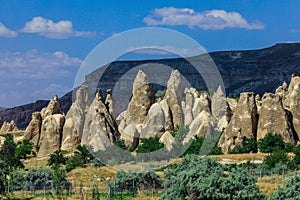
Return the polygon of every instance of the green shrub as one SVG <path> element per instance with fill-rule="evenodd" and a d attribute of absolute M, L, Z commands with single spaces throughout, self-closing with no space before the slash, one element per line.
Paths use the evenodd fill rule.
<path fill-rule="evenodd" d="M 82 159 L 79 155 L 75 154 L 75 155 L 67 159 L 66 164 L 66 171 L 69 172 L 77 167 L 84 167 L 85 165 Z"/>
<path fill-rule="evenodd" d="M 266 136 L 258 141 L 258 149 L 263 153 L 270 153 L 277 150 L 281 150 L 285 148 L 285 144 L 281 135 L 277 134 L 268 133 Z"/>
<path fill-rule="evenodd" d="M 240 146 L 238 146 L 234 148 L 233 149 L 228 151 L 229 154 L 236 154 L 249 153 L 253 152 L 251 153 L 256 153 L 257 151 L 257 144 L 254 138 L 250 138 L 244 137 L 242 143 L 242 145 Z"/>
<path fill-rule="evenodd" d="M 282 188 L 280 187 L 276 190 L 270 198 L 270 200 L 286 200 L 284 199 L 291 200 L 300 200 L 300 178 L 299 174 L 295 173 L 294 173 L 292 177 L 291 175 L 288 179 L 284 184 Z"/>
<path fill-rule="evenodd" d="M 275 167 L 277 163 L 280 163 L 284 165 L 288 166 L 289 169 L 293 169 L 297 168 L 294 161 L 291 161 L 287 153 L 283 150 L 278 150 L 274 151 L 269 155 L 265 157 L 263 163 L 270 169 L 276 168 Z"/>
<path fill-rule="evenodd" d="M 43 190 L 44 188 L 47 189 L 51 189 L 52 173 L 53 172 L 49 169 L 46 169 L 40 168 L 38 169 L 30 169 L 25 176 L 25 179 L 26 183 L 25 188 L 28 190 Z"/>
<path fill-rule="evenodd" d="M 159 142 L 159 138 L 155 137 L 152 137 L 148 138 L 140 138 L 141 143 L 137 148 L 136 152 L 139 153 L 147 153 L 156 151 L 163 148 L 164 146 L 164 144 Z"/>
<path fill-rule="evenodd" d="M 258 187 L 256 184 L 256 178 L 250 175 L 247 170 L 233 168 L 227 177 L 224 173 L 224 167 L 215 160 L 208 157 L 200 158 L 195 155 L 187 155 L 175 169 L 166 170 L 165 175 L 166 179 L 165 184 L 166 192 L 162 193 L 161 199 L 201 199 L 199 200 L 214 199 L 218 200 L 227 199 L 237 199 L 241 200 L 252 199 L 260 199 L 264 196 L 260 192 Z"/>
<path fill-rule="evenodd" d="M 66 163 L 67 158 L 65 158 L 61 151 L 57 150 L 51 154 L 50 157 L 47 162 L 47 165 L 53 168 L 57 168 L 61 165 L 65 165 Z"/>

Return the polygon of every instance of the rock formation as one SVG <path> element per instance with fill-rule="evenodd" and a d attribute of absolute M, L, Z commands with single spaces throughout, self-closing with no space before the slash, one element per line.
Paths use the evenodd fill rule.
<path fill-rule="evenodd" d="M 178 70 L 174 70 L 171 74 L 170 79 L 168 80 L 166 93 L 164 99 L 166 100 L 171 112 L 172 117 L 174 126 L 177 125 L 183 125 L 184 121 L 184 117 L 182 108 L 181 103 L 185 98 L 184 93 L 184 83 L 182 79 L 182 77 Z"/>
<path fill-rule="evenodd" d="M 139 70 L 134 81 L 133 86 L 132 94 L 132 98 L 128 106 L 128 113 L 130 117 L 135 124 L 142 124 L 144 121 L 151 106 L 154 102 L 154 94 L 153 90 L 145 73 L 140 70 Z"/>
<path fill-rule="evenodd" d="M 8 132 L 17 131 L 19 130 L 17 126 L 14 121 L 13 119 L 12 121 L 8 122 L 4 122 L 2 125 L 1 130 L 0 128 L 0 132 Z"/>
<path fill-rule="evenodd" d="M 222 88 L 219 86 L 217 90 L 213 95 L 211 99 L 211 109 L 212 115 L 216 120 L 218 122 L 217 127 L 219 131 L 221 131 L 225 128 L 226 128 L 231 118 L 232 113 L 231 112 L 230 108 L 226 100 L 226 98 Z"/>
<path fill-rule="evenodd" d="M 205 110 L 203 110 L 193 121 L 190 125 L 189 127 L 189 131 L 185 138 L 184 137 L 183 143 L 186 143 L 193 138 L 195 137 L 193 136 L 203 137 L 205 138 L 212 135 L 215 130 L 214 129 L 214 122 L 213 122 L 211 114 Z"/>
<path fill-rule="evenodd" d="M 50 101 L 47 107 L 48 108 L 43 108 L 41 112 L 42 121 L 42 125 L 40 139 L 39 143 L 40 147 L 38 154 L 38 158 L 39 157 L 47 156 L 51 154 L 55 151 L 60 149 L 61 145 L 62 135 L 63 129 L 65 122 L 65 117 L 62 113 L 61 115 L 60 107 L 60 103 L 56 95 L 50 100 Z"/>
<path fill-rule="evenodd" d="M 169 131 L 167 131 L 160 137 L 159 142 L 165 144 L 165 145 L 167 149 L 168 150 L 170 151 L 173 147 L 174 142 L 175 144 L 175 139 Z"/>
<path fill-rule="evenodd" d="M 298 137 L 297 139 L 300 139 L 300 95 L 300 77 L 293 74 L 288 89 L 287 93 L 283 99 L 283 103 L 285 108 L 291 113 L 292 117 L 292 123 L 296 133 Z"/>
<path fill-rule="evenodd" d="M 113 117 L 110 113 L 106 106 L 102 96 L 102 92 L 100 88 L 94 100 L 90 106 L 86 115 L 82 137 L 81 144 L 91 145 L 94 149 L 94 151 L 100 150 L 104 150 L 110 146 L 118 140 L 120 136 L 117 125 Z"/>
<path fill-rule="evenodd" d="M 85 116 L 89 106 L 88 105 L 89 103 L 88 90 L 87 86 L 83 85 L 76 91 L 76 99 L 75 101 L 70 108 L 66 116 L 66 119 L 65 124 L 63 128 L 63 133 L 61 149 L 64 150 L 69 150 L 75 147 L 81 143 L 81 138 L 84 126 Z"/>
<path fill-rule="evenodd" d="M 293 137 L 293 132 L 290 121 L 289 120 L 287 112 L 284 110 L 281 97 L 277 94 L 267 93 L 262 97 L 262 106 L 260 111 L 258 124 L 257 135 L 257 140 L 264 138 L 268 133 L 276 133 L 281 135 L 285 142 L 294 143 L 295 143 L 295 141 Z"/>
<path fill-rule="evenodd" d="M 41 132 L 42 122 L 42 118 L 40 112 L 36 112 L 32 113 L 32 118 L 27 128 L 26 129 L 26 135 L 25 133 L 24 139 L 27 139 L 31 141 L 34 145 L 34 146 L 38 146 L 39 144 Z"/>
<path fill-rule="evenodd" d="M 240 94 L 240 97 L 236 108 L 231 120 L 228 125 L 224 132 L 221 136 L 218 144 L 222 149 L 225 153 L 237 146 L 240 145 L 244 137 L 256 139 L 257 121 L 257 110 L 254 93 L 250 92 L 245 92 Z"/>
<path fill-rule="evenodd" d="M 61 110 L 60 109 L 60 103 L 58 99 L 58 97 L 56 94 L 50 101 L 47 107 L 42 109 L 41 111 L 41 115 L 44 120 L 47 116 L 50 116 L 54 114 L 62 114 Z"/>
<path fill-rule="evenodd" d="M 142 138 L 157 137 L 161 137 L 165 130 L 164 128 L 165 124 L 165 117 L 164 112 L 160 104 L 158 103 L 156 103 L 152 105 L 143 123 L 143 127 L 142 128 L 140 137 Z"/>

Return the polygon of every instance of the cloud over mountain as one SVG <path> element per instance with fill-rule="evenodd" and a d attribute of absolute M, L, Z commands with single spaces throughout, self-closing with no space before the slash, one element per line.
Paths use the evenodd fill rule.
<path fill-rule="evenodd" d="M 150 14 L 143 19 L 144 23 L 145 23 L 149 26 L 157 26 L 161 25 L 176 26 L 187 26 L 190 28 L 198 28 L 206 30 L 221 30 L 231 28 L 235 28 L 253 30 L 259 30 L 264 29 L 264 25 L 258 21 L 250 23 L 238 12 L 228 12 L 224 10 L 210 10 L 201 12 L 197 12 L 193 9 L 187 8 L 163 7 L 165 8 L 157 8 L 153 10 Z"/>

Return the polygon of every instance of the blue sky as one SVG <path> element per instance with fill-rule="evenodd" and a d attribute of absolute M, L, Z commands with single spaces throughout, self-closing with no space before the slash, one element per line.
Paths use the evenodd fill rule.
<path fill-rule="evenodd" d="M 254 49 L 267 47 L 279 42 L 300 42 L 300 1 L 296 0 L 193 0 L 186 1 L 180 0 L 149 1 L 133 0 L 112 0 L 108 1 L 94 0 L 90 1 L 76 0 L 53 0 L 24 1 L 20 0 L 0 0 L 0 102 L 0 106 L 9 107 L 35 101 L 39 99 L 48 99 L 55 94 L 62 95 L 72 88 L 77 70 L 84 59 L 95 46 L 101 42 L 120 32 L 136 28 L 154 26 L 167 28 L 178 31 L 194 39 L 208 51 Z"/>

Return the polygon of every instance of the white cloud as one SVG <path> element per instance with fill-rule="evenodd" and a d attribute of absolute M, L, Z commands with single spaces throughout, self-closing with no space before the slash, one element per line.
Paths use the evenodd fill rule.
<path fill-rule="evenodd" d="M 12 52 L 0 53 L 0 67 L 2 71 L 0 74 L 0 76 L 4 77 L 25 78 L 44 79 L 50 76 L 68 76 L 69 74 L 68 70 L 65 69 L 65 67 L 79 67 L 82 61 L 82 60 L 76 57 L 71 57 L 67 54 L 61 51 L 57 51 L 53 53 L 42 52 L 35 50 L 31 50 L 26 52 Z"/>
<path fill-rule="evenodd" d="M 142 20 L 149 26 L 153 26 L 164 25 L 175 26 L 182 25 L 187 26 L 191 28 L 197 27 L 206 30 L 222 30 L 226 28 L 236 28 L 252 30 L 257 29 L 257 30 L 264 29 L 264 25 L 258 21 L 250 23 L 238 12 L 228 12 L 224 10 L 212 10 L 201 12 L 197 12 L 193 9 L 185 8 L 166 7 L 160 8 L 155 9 L 146 17 Z"/>
<path fill-rule="evenodd" d="M 7 38 L 17 37 L 18 33 L 14 31 L 8 29 L 5 25 L 0 22 L 0 37 L 9 37 Z"/>
<path fill-rule="evenodd" d="M 176 54 L 180 56 L 193 56 L 201 54 L 206 52 L 205 49 L 201 48 L 202 49 L 188 48 L 183 48 L 171 46 L 158 46 L 154 45 L 152 46 L 140 46 L 128 48 L 126 51 L 128 52 L 132 52 L 141 54 L 156 55 L 172 55 Z"/>
<path fill-rule="evenodd" d="M 39 17 L 34 17 L 31 21 L 27 22 L 21 32 L 30 33 L 36 33 L 43 36 L 50 38 L 63 39 L 73 37 L 91 37 L 95 35 L 95 32 L 85 31 L 78 31 L 73 29 L 73 25 L 71 21 L 67 20 L 63 20 L 56 22 L 53 21 L 49 19 L 46 19 L 42 17 L 38 16 Z"/>

